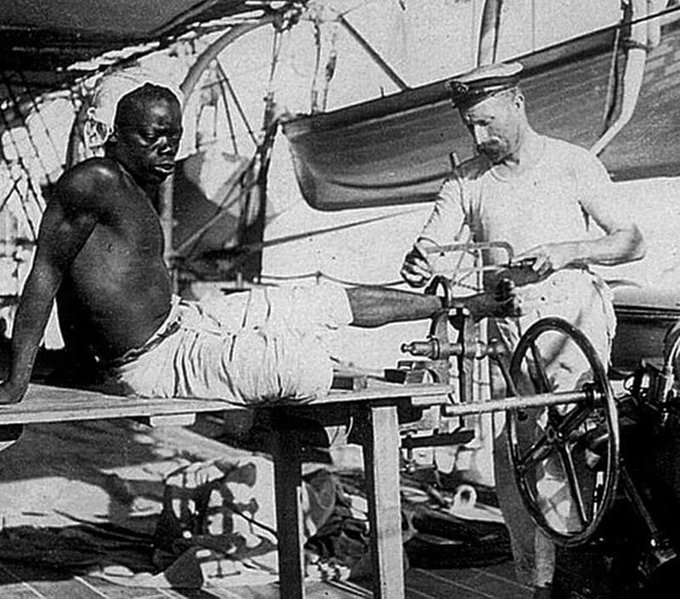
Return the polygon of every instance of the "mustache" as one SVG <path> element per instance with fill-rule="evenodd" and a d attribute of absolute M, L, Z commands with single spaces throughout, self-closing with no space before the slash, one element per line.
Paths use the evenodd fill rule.
<path fill-rule="evenodd" d="M 477 148 L 479 151 L 490 150 L 492 151 L 501 149 L 503 144 L 498 141 L 488 141 L 477 145 Z"/>
<path fill-rule="evenodd" d="M 503 150 L 500 144 L 483 144 L 477 146 L 477 152 L 485 154 L 497 154 Z"/>

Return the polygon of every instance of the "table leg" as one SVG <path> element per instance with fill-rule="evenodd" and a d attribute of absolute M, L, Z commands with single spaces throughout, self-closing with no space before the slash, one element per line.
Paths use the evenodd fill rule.
<path fill-rule="evenodd" d="M 274 447 L 272 451 L 274 464 L 275 496 L 277 523 L 280 597 L 287 599 L 304 599 L 304 567 L 301 463 L 299 442 L 294 433 L 284 428 L 280 429 L 277 427 L 274 434 Z"/>
<path fill-rule="evenodd" d="M 369 503 L 369 518 L 371 547 L 373 563 L 374 597 L 381 599 L 401 599 L 405 598 L 399 471 L 399 432 L 397 410 L 397 406 L 370 406 L 365 411 L 365 417 L 359 419 L 363 424 L 361 433 Z"/>

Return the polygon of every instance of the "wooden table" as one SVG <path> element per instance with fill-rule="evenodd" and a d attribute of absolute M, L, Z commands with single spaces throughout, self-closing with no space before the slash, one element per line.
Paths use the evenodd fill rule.
<path fill-rule="evenodd" d="M 273 427 L 272 452 L 274 467 L 279 556 L 280 594 L 284 599 L 302 599 L 304 595 L 304 569 L 301 466 L 304 452 L 304 435 L 300 435 L 300 420 L 310 418 L 325 426 L 353 423 L 351 441 L 362 445 L 366 476 L 373 571 L 374 597 L 382 599 L 399 599 L 405 597 L 399 475 L 399 412 L 416 406 L 423 407 L 447 403 L 454 389 L 445 385 L 404 385 L 379 382 L 372 382 L 367 388 L 359 391 L 332 391 L 327 397 L 308 404 L 280 404 L 259 408 L 269 410 Z M 0 406 L 0 437 L 4 440 L 18 437 L 22 424 L 124 418 L 145 418 L 151 425 L 170 424 L 189 425 L 197 412 L 222 412 L 249 409 L 222 401 L 189 399 L 150 399 L 106 395 L 96 392 L 32 384 L 25 398 L 20 404 Z"/>

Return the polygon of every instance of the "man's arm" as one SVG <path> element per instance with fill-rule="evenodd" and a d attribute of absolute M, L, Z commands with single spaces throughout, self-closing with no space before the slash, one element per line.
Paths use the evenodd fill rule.
<path fill-rule="evenodd" d="M 515 256 L 515 262 L 534 259 L 532 268 L 541 277 L 568 266 L 592 264 L 596 265 L 611 266 L 640 259 L 645 255 L 645 247 L 641 232 L 634 223 L 627 223 L 608 228 L 602 225 L 606 234 L 598 239 L 567 242 L 542 244 Z"/>
<path fill-rule="evenodd" d="M 433 209 L 423 229 L 414 244 L 405 257 L 400 272 L 403 279 L 412 287 L 423 287 L 435 274 L 428 258 L 427 248 L 436 248 L 438 244 L 443 245 L 454 243 L 459 235 L 465 219 L 461 204 L 461 184 L 457 179 L 453 178 L 448 180 L 442 185 Z"/>
<path fill-rule="evenodd" d="M 25 283 L 15 320 L 11 344 L 12 354 L 8 378 L 0 386 L 0 404 L 17 402 L 21 400 L 27 389 L 36 356 L 52 307 L 54 299 L 66 271 L 95 227 L 97 221 L 96 212 L 87 201 L 87 187 L 83 185 L 82 176 L 72 177 L 68 175 L 57 183 L 55 193 L 49 202 L 42 218 L 33 265 Z"/>
<path fill-rule="evenodd" d="M 613 195 L 613 185 L 609 180 L 604 167 L 598 164 L 599 168 L 585 178 L 580 202 L 584 211 L 605 233 L 602 237 L 595 239 L 543 244 L 517 255 L 514 261 L 534 260 L 533 269 L 542 277 L 554 271 L 568 266 L 589 264 L 607 266 L 612 266 L 641 259 L 645 254 L 646 249 L 642 234 L 636 225 L 617 211 Z M 593 166 L 589 165 L 589 170 L 593 171 Z"/>

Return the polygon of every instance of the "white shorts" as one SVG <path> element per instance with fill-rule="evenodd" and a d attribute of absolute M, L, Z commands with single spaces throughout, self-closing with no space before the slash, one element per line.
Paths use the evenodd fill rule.
<path fill-rule="evenodd" d="M 175 298 L 172 311 L 167 320 L 143 347 L 129 352 L 104 370 L 105 378 L 103 390 L 112 393 L 150 397 L 188 397 L 224 400 L 240 404 L 254 404 L 270 402 L 284 398 L 311 400 L 327 393 L 332 381 L 332 365 L 328 355 L 326 339 L 328 333 L 351 322 L 352 315 L 346 291 L 340 286 L 320 285 L 312 287 L 255 289 L 198 302 L 190 302 Z"/>

